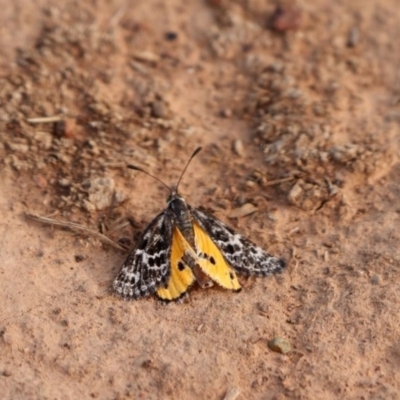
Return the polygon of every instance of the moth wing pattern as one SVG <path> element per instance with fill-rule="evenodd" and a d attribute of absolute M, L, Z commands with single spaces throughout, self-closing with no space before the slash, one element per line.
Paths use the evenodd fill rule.
<path fill-rule="evenodd" d="M 114 292 L 127 300 L 136 299 L 146 296 L 155 292 L 160 285 L 167 282 L 170 276 L 170 267 L 171 247 L 174 224 L 170 214 L 165 210 L 155 217 L 142 234 L 137 243 L 121 267 L 119 272 L 113 283 Z"/>
<path fill-rule="evenodd" d="M 193 224 L 198 261 L 200 268 L 214 281 L 219 285 L 224 288 L 237 291 L 241 289 L 240 284 L 234 271 L 227 263 L 223 255 L 220 250 L 203 228 L 199 225 L 196 219 Z"/>
<path fill-rule="evenodd" d="M 168 301 L 177 300 L 181 298 L 195 281 L 195 277 L 189 265 L 184 261 L 186 252 L 192 252 L 190 246 L 178 228 L 174 226 L 173 230 L 170 260 L 170 276 L 166 284 L 158 288 L 156 292 L 157 295 L 160 299 Z"/>
<path fill-rule="evenodd" d="M 204 231 L 208 234 L 219 249 L 227 261 L 238 273 L 246 275 L 253 275 L 264 276 L 279 272 L 285 267 L 285 263 L 282 259 L 272 256 L 249 240 L 238 233 L 210 214 L 201 209 L 192 209 L 191 211 L 194 219 Z"/>

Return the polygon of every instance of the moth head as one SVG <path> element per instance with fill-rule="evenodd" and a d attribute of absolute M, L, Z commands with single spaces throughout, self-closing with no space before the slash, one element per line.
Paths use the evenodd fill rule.
<path fill-rule="evenodd" d="M 176 201 L 178 202 L 181 201 L 185 202 L 185 199 L 178 193 L 176 189 L 174 191 L 173 189 L 167 199 L 167 203 L 168 205 L 173 202 Z"/>

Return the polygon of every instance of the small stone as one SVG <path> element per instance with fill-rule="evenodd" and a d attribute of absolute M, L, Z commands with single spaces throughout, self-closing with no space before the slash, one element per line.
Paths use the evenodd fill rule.
<path fill-rule="evenodd" d="M 89 201 L 85 199 L 82 204 L 83 209 L 89 212 L 96 211 L 96 209 L 95 205 L 94 205 Z"/>
<path fill-rule="evenodd" d="M 280 32 L 284 32 L 290 30 L 295 30 L 299 29 L 301 25 L 302 15 L 301 10 L 297 7 L 293 5 L 288 4 L 286 5 L 278 5 L 275 10 L 271 18 L 270 24 L 273 29 Z"/>
<path fill-rule="evenodd" d="M 60 137 L 72 138 L 75 136 L 76 132 L 76 123 L 74 119 L 66 118 L 66 119 L 55 122 L 53 126 L 53 133 L 55 137 L 62 138 Z"/>
<path fill-rule="evenodd" d="M 169 31 L 164 34 L 164 36 L 167 41 L 174 41 L 178 38 L 178 34 L 177 33 L 173 31 Z"/>
<path fill-rule="evenodd" d="M 233 144 L 233 149 L 236 155 L 239 155 L 237 156 L 242 157 L 244 154 L 244 149 L 243 142 L 239 139 L 237 140 L 235 140 Z"/>
<path fill-rule="evenodd" d="M 267 217 L 270 221 L 275 222 L 277 221 L 277 217 L 272 213 L 267 213 Z"/>
<path fill-rule="evenodd" d="M 291 351 L 292 349 L 290 344 L 286 339 L 278 337 L 275 337 L 275 338 L 268 342 L 268 345 L 271 350 L 284 354 L 285 354 Z"/>
<path fill-rule="evenodd" d="M 156 118 L 166 119 L 169 115 L 168 108 L 164 102 L 160 100 L 157 100 L 151 103 L 151 115 Z"/>
<path fill-rule="evenodd" d="M 13 345 L 15 342 L 15 340 L 11 332 L 5 331 L 2 336 L 4 343 L 8 345 Z"/>
<path fill-rule="evenodd" d="M 58 182 L 59 186 L 66 188 L 71 186 L 71 181 L 66 178 L 61 178 Z"/>
<path fill-rule="evenodd" d="M 75 255 L 75 257 L 74 257 L 76 262 L 78 263 L 83 261 L 85 258 L 83 255 L 77 254 L 79 255 Z"/>
<path fill-rule="evenodd" d="M 114 196 L 114 200 L 115 204 L 120 204 L 125 201 L 126 197 L 124 193 L 117 191 L 116 191 Z"/>
<path fill-rule="evenodd" d="M 220 113 L 221 117 L 226 118 L 228 118 L 232 116 L 232 110 L 228 108 L 225 108 L 220 111 Z"/>
<path fill-rule="evenodd" d="M 238 208 L 235 209 L 230 213 L 229 218 L 240 218 L 248 215 L 253 213 L 257 211 L 258 209 L 257 207 L 250 203 L 247 203 L 242 206 Z"/>
<path fill-rule="evenodd" d="M 48 183 L 46 179 L 43 175 L 38 174 L 33 176 L 33 180 L 38 188 L 42 189 L 46 187 Z"/>
<path fill-rule="evenodd" d="M 288 195 L 288 199 L 291 204 L 296 205 L 299 199 L 303 192 L 303 190 L 299 183 L 297 182 L 292 188 L 289 193 Z"/>
<path fill-rule="evenodd" d="M 12 373 L 10 370 L 6 369 L 3 371 L 3 376 L 8 377 L 9 377 L 13 374 Z"/>
<path fill-rule="evenodd" d="M 358 44 L 360 35 L 359 33 L 359 29 L 356 27 L 354 27 L 350 30 L 347 41 L 347 46 L 350 47 L 354 47 Z"/>
<path fill-rule="evenodd" d="M 65 133 L 65 121 L 63 120 L 59 120 L 61 121 L 56 121 L 53 126 L 53 134 L 57 137 L 64 137 Z"/>
<path fill-rule="evenodd" d="M 376 285 L 378 285 L 380 282 L 380 276 L 378 275 L 373 275 L 370 280 L 371 284 Z"/>
<path fill-rule="evenodd" d="M 256 182 L 249 180 L 247 181 L 245 182 L 247 183 L 245 183 L 247 187 L 251 188 L 255 186 L 256 186 Z"/>
<path fill-rule="evenodd" d="M 98 147 L 96 142 L 92 139 L 90 139 L 86 141 L 86 145 L 91 149 L 97 151 Z"/>
<path fill-rule="evenodd" d="M 143 361 L 141 365 L 142 368 L 149 369 L 152 365 L 153 363 L 151 359 L 147 359 Z"/>

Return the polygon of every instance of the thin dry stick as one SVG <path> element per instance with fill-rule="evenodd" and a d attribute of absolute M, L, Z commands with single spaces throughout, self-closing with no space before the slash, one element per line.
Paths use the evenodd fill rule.
<path fill-rule="evenodd" d="M 84 232 L 120 250 L 125 250 L 125 249 L 104 235 L 95 231 L 91 230 L 84 226 L 76 223 L 68 222 L 61 221 L 46 217 L 44 217 L 34 214 L 26 212 L 25 216 L 29 218 L 43 223 L 50 224 L 56 226 L 64 227 L 68 228 L 72 230 Z"/>
<path fill-rule="evenodd" d="M 64 117 L 61 115 L 55 115 L 57 116 L 46 117 L 28 118 L 27 121 L 28 122 L 32 124 L 41 123 L 48 123 L 57 122 L 63 120 Z"/>
<path fill-rule="evenodd" d="M 288 177 L 286 178 L 277 179 L 269 181 L 268 181 L 263 184 L 263 186 L 270 186 L 286 182 L 290 181 L 295 179 L 295 177 Z"/>

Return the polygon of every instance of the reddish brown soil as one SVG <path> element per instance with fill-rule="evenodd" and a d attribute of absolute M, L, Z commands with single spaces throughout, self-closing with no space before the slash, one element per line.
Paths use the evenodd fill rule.
<path fill-rule="evenodd" d="M 2 399 L 223 399 L 230 389 L 239 388 L 239 399 L 398 399 L 400 395 L 400 165 L 397 158 L 400 148 L 400 11 L 397 1 L 320 1 L 283 4 L 278 12 L 273 1 L 135 1 L 82 2 L 45 0 L 30 2 L 0 1 L 0 151 L 1 178 L 0 203 L 0 391 Z M 187 302 L 165 306 L 153 297 L 126 303 L 110 294 L 109 287 L 128 251 L 119 251 L 93 237 L 26 219 L 25 212 L 81 224 L 131 248 L 141 230 L 165 205 L 166 189 L 148 176 L 126 169 L 126 163 L 139 165 L 171 185 L 175 183 L 189 155 L 200 145 L 204 147 L 185 175 L 180 189 L 191 205 L 211 208 L 217 216 L 263 247 L 288 261 L 287 269 L 277 277 L 241 279 L 243 290 L 238 294 L 214 288 L 206 290 L 192 288 Z M 285 355 L 271 351 L 267 343 L 276 336 L 288 339 L 293 350 Z M 232 211 L 249 202 L 258 209 L 251 215 L 230 219 Z M 35 122 L 30 119 L 56 116 L 64 122 Z"/>

